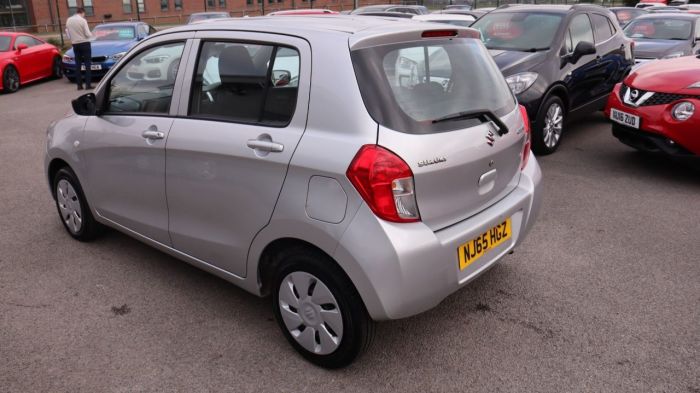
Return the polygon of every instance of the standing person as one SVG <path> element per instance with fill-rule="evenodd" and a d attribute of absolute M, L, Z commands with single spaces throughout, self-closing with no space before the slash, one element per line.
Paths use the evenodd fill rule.
<path fill-rule="evenodd" d="M 76 72 L 77 90 L 83 90 L 81 64 L 85 66 L 85 89 L 92 89 L 91 82 L 91 46 L 90 41 L 93 37 L 90 31 L 88 23 L 84 17 L 85 13 L 84 8 L 77 8 L 76 14 L 68 18 L 66 24 L 66 28 L 73 47 L 76 65 Z"/>

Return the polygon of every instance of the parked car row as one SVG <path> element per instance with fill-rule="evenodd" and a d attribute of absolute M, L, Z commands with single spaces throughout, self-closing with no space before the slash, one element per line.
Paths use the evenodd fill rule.
<path fill-rule="evenodd" d="M 216 19 L 140 37 L 138 25 L 109 26 L 123 44 L 121 58 L 108 66 L 96 90 L 73 101 L 74 114 L 50 125 L 44 169 L 58 213 L 68 234 L 79 241 L 93 240 L 104 226 L 114 228 L 261 296 L 272 295 L 272 309 L 283 335 L 303 357 L 322 367 L 342 367 L 353 361 L 371 343 L 375 321 L 402 318 L 424 312 L 483 273 L 522 242 L 537 217 L 541 201 L 541 171 L 532 151 L 548 155 L 559 147 L 569 119 L 602 109 L 613 123 L 614 136 L 634 148 L 697 163 L 699 153 L 700 58 L 685 56 L 635 65 L 635 52 L 644 40 L 656 40 L 656 28 L 695 34 L 697 22 L 688 30 L 677 24 L 691 16 L 663 15 L 663 26 L 650 14 L 630 22 L 623 32 L 613 12 L 596 5 L 504 6 L 480 16 L 469 28 L 447 18 L 449 25 L 384 17 L 397 11 L 391 7 L 367 8 L 349 17 L 331 14 Z M 418 20 L 436 17 L 419 7 L 410 7 Z M 133 26 L 133 37 L 123 32 Z"/>

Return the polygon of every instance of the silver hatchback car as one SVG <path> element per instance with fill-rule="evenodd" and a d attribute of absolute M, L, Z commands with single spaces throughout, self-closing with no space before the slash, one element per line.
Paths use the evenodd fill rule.
<path fill-rule="evenodd" d="M 290 344 L 312 363 L 331 368 L 347 365 L 370 344 L 375 321 L 408 317 L 426 311 L 488 269 L 523 240 L 540 207 L 541 173 L 535 157 L 530 156 L 529 123 L 475 30 L 428 23 L 347 16 L 230 19 L 166 30 L 139 43 L 110 71 L 94 91 L 73 101 L 75 113 L 49 126 L 45 169 L 61 220 L 71 237 L 84 241 L 95 238 L 102 226 L 109 226 L 227 280 L 258 296 L 272 295 L 274 315 Z"/>

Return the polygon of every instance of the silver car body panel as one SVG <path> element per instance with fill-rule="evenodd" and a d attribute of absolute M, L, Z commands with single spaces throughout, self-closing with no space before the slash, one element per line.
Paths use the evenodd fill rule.
<path fill-rule="evenodd" d="M 180 259 L 219 276 L 254 294 L 262 295 L 259 265 L 264 250 L 276 240 L 290 238 L 310 243 L 333 258 L 352 280 L 372 317 L 378 320 L 406 317 L 429 309 L 492 265 L 522 240 L 539 210 L 541 172 L 534 156 L 522 172 L 506 174 L 503 187 L 454 217 L 436 207 L 430 221 L 407 224 L 388 223 L 374 216 L 344 173 L 362 145 L 384 143 L 402 152 L 414 171 L 417 185 L 424 182 L 417 176 L 439 170 L 439 165 L 417 168 L 416 159 L 434 158 L 434 153 L 410 147 L 409 138 L 378 126 L 368 113 L 361 96 L 350 56 L 351 40 L 367 43 L 390 30 L 399 35 L 414 36 L 427 29 L 445 29 L 444 25 L 377 18 L 324 16 L 291 18 L 241 18 L 169 29 L 140 42 L 119 63 L 124 64 L 148 46 L 182 37 L 188 38 L 173 94 L 170 116 L 164 117 L 169 135 L 164 139 L 165 163 L 154 157 L 143 158 L 148 149 L 138 145 L 135 138 L 123 136 L 111 142 L 134 144 L 139 148 L 129 153 L 133 162 L 120 162 L 120 170 L 134 172 L 137 180 L 112 172 L 104 176 L 119 179 L 123 198 L 134 200 L 145 188 L 167 197 L 169 236 L 163 234 L 162 207 L 155 197 L 145 198 L 152 211 L 146 212 L 147 222 L 140 222 L 138 206 L 124 217 L 103 206 L 107 184 L 91 182 L 98 167 L 87 169 L 84 157 L 105 148 L 98 138 L 83 139 L 86 117 L 70 116 L 50 126 L 46 162 L 47 173 L 54 158 L 68 162 L 80 179 L 96 219 Z M 261 42 L 294 43 L 301 53 L 302 75 L 308 76 L 300 89 L 296 111 L 290 127 L 273 129 L 187 118 L 188 98 L 201 37 L 224 39 L 248 39 Z M 513 236 L 463 271 L 458 270 L 457 247 L 508 217 L 512 218 Z M 265 132 L 284 145 L 284 151 L 259 158 L 245 144 L 247 139 L 256 137 Z M 511 131 L 499 141 L 506 151 L 523 137 L 517 133 L 518 114 L 503 117 Z M 146 161 L 146 168 L 165 168 L 162 181 L 138 172 Z M 261 166 L 262 173 L 245 176 L 237 165 Z M 102 95 L 117 67 L 113 68 L 98 86 L 95 94 Z M 474 155 L 486 159 L 489 151 L 498 151 L 484 142 Z M 439 137 L 447 134 L 437 134 L 430 138 L 429 148 L 440 148 Z M 138 129 L 152 125 L 142 119 L 130 121 Z M 113 139 L 131 128 L 112 128 Z M 246 185 L 233 192 L 234 179 Z M 480 168 L 466 171 L 470 178 L 481 172 Z M 264 206 L 251 206 L 255 195 Z M 519 160 L 519 152 L 513 150 L 511 160 Z M 442 153 L 452 155 L 460 152 L 447 149 Z"/>

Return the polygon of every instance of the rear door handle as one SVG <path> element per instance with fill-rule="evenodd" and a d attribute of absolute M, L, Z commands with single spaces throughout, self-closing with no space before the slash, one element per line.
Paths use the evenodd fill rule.
<path fill-rule="evenodd" d="M 154 140 L 160 139 L 164 139 L 166 133 L 154 130 L 147 130 L 142 133 L 143 137 L 147 139 Z"/>
<path fill-rule="evenodd" d="M 282 152 L 284 148 L 282 144 L 271 141 L 256 139 L 251 139 L 247 141 L 247 146 L 252 149 L 257 150 L 268 152 Z"/>

